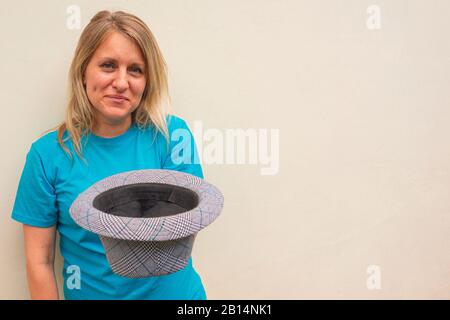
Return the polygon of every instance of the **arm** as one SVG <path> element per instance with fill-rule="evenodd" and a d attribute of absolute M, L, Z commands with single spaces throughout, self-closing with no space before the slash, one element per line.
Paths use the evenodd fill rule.
<path fill-rule="evenodd" d="M 55 243 L 56 231 L 56 225 L 46 228 L 35 227 L 23 224 L 27 273 L 28 285 L 31 299 L 35 300 L 36 299 L 55 300 L 59 299 L 58 291 L 55 277 L 54 268 Z"/>

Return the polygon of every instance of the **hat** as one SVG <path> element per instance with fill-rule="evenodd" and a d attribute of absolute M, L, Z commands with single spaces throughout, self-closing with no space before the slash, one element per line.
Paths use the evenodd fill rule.
<path fill-rule="evenodd" d="M 164 275 L 178 271 L 188 264 L 196 234 L 215 220 L 223 208 L 223 195 L 217 188 L 205 180 L 184 172 L 158 169 L 147 169 L 130 171 L 110 176 L 92 185 L 78 196 L 69 209 L 70 215 L 77 224 L 87 230 L 99 235 L 105 250 L 108 261 L 114 273 L 125 277 L 138 278 Z"/>

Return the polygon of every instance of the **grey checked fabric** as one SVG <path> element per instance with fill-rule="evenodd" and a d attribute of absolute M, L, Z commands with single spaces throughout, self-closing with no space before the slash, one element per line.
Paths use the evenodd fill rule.
<path fill-rule="evenodd" d="M 71 216 L 76 223 L 85 229 L 99 235 L 105 250 L 108 260 L 113 272 L 122 276 L 136 278 L 156 276 L 172 273 L 184 268 L 188 264 L 196 234 L 215 220 L 222 210 L 224 199 L 222 193 L 214 186 L 203 179 L 183 172 L 159 169 L 145 169 L 125 172 L 108 177 L 94 184 L 78 196 L 72 204 L 69 210 Z M 160 183 L 184 187 L 196 193 L 199 199 L 198 205 L 191 210 L 168 216 L 146 218 L 124 217 L 106 213 L 94 208 L 93 201 L 101 193 L 117 187 L 138 183 Z"/>

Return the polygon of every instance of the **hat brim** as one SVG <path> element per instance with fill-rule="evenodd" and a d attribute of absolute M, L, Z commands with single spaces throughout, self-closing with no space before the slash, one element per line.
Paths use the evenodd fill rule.
<path fill-rule="evenodd" d="M 186 237 L 196 233 L 213 222 L 220 213 L 223 207 L 223 195 L 215 186 L 202 179 L 187 173 L 172 170 L 158 169 L 148 169 L 130 171 L 110 176 L 97 182 L 79 195 L 72 204 L 69 210 L 71 216 L 76 223 L 88 231 L 107 237 L 124 240 L 147 241 L 167 241 Z M 94 200 L 101 194 L 114 188 L 141 183 L 148 183 L 165 184 L 185 188 L 194 192 L 198 197 L 198 204 L 193 209 L 172 215 L 156 217 L 131 217 L 114 215 L 100 210 L 94 207 Z"/>

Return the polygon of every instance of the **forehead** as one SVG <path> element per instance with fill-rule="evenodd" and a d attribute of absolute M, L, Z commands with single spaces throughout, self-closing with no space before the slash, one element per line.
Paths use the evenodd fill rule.
<path fill-rule="evenodd" d="M 113 32 L 105 38 L 96 50 L 93 56 L 100 59 L 103 58 L 112 58 L 118 60 L 125 61 L 136 62 L 144 64 L 144 59 L 142 55 L 141 51 L 138 45 L 132 39 L 127 36 L 117 32 Z"/>

